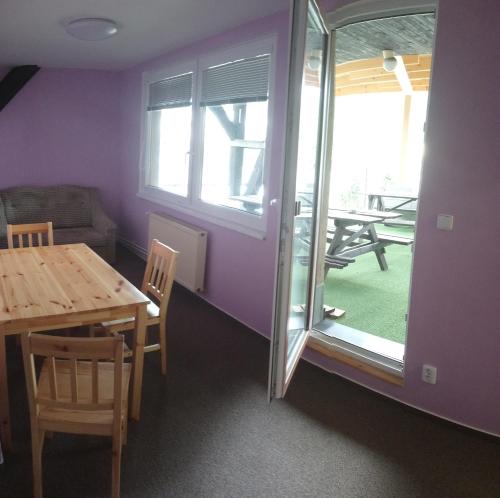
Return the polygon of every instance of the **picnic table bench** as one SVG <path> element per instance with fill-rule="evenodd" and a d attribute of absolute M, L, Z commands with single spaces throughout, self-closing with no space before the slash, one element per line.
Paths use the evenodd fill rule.
<path fill-rule="evenodd" d="M 376 192 L 368 194 L 368 205 L 369 209 L 376 209 L 381 211 L 398 212 L 416 212 L 416 203 L 418 200 L 418 195 L 413 194 L 382 192 Z M 411 227 L 415 227 L 415 221 L 410 219 L 404 219 L 400 217 L 384 221 L 384 225 L 396 227 L 398 226 Z"/>
<path fill-rule="evenodd" d="M 380 211 L 394 211 L 400 209 L 414 211 L 415 209 L 411 208 L 411 203 L 418 201 L 418 195 L 410 193 L 373 192 L 368 195 L 368 205 L 369 209 L 376 209 Z M 389 206 L 386 202 L 389 198 L 392 202 Z"/>
<path fill-rule="evenodd" d="M 378 240 L 382 243 L 387 244 L 385 245 L 395 244 L 408 246 L 412 244 L 414 240 L 413 238 L 400 236 L 389 234 L 379 234 L 378 236 Z"/>

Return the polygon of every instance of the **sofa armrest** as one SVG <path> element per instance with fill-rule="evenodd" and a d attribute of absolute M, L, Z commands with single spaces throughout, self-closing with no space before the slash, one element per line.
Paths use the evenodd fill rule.
<path fill-rule="evenodd" d="M 92 199 L 91 203 L 92 225 L 95 230 L 106 235 L 106 245 L 104 257 L 109 263 L 113 263 L 115 260 L 115 254 L 116 234 L 117 226 L 106 214 L 103 209 L 97 189 L 91 189 L 91 195 Z"/>
<path fill-rule="evenodd" d="M 107 216 L 103 210 L 98 210 L 92 214 L 92 225 L 97 232 L 104 233 L 116 232 L 116 224 Z"/>
<path fill-rule="evenodd" d="M 115 223 L 108 217 L 104 211 L 97 191 L 92 188 L 92 225 L 94 229 L 101 233 L 115 232 L 117 227 Z"/>

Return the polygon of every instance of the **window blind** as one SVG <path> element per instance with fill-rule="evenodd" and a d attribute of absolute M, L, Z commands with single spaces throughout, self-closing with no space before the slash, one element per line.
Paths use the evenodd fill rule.
<path fill-rule="evenodd" d="M 202 72 L 202 79 L 201 100 L 200 105 L 207 106 L 249 102 L 256 101 L 264 101 L 268 99 L 268 88 L 270 57 L 268 54 L 252 58 L 240 60 L 222 65 L 208 68 Z"/>
<path fill-rule="evenodd" d="M 149 86 L 149 95 L 148 110 L 158 110 L 179 107 L 190 106 L 192 102 L 192 73 L 188 73 L 183 75 L 177 76 L 152 83 Z"/>

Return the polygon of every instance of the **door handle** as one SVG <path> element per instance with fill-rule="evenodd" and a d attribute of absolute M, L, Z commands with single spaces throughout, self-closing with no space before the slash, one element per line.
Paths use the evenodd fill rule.
<path fill-rule="evenodd" d="M 301 214 L 301 201 L 295 201 L 295 209 L 294 216 L 297 216 Z"/>

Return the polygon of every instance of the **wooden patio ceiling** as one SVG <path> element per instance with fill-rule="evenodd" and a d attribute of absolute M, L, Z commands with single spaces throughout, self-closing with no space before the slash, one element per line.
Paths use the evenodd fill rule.
<path fill-rule="evenodd" d="M 352 61 L 336 65 L 335 72 L 335 95 L 340 96 L 358 94 L 389 92 L 398 92 L 403 90 L 397 76 L 396 72 L 388 72 L 383 69 L 383 57 L 377 57 L 375 58 Z M 411 85 L 412 91 L 428 91 L 429 85 L 432 55 L 403 55 L 399 63 L 403 62 Z"/>
<path fill-rule="evenodd" d="M 435 25 L 435 14 L 416 14 L 411 15 L 372 20 L 348 25 L 335 31 L 335 92 L 337 96 L 386 92 L 403 92 L 407 94 L 420 91 L 428 91 L 432 58 L 432 49 Z M 393 72 L 384 71 L 382 52 L 385 49 L 393 50 L 398 60 L 398 68 Z M 319 75 L 316 70 L 306 66 L 306 83 L 313 86 L 319 86 Z M 312 48 L 311 59 L 319 57 L 314 48 L 320 41 L 310 38 L 309 43 Z"/>
<path fill-rule="evenodd" d="M 397 72 L 388 72 L 384 70 L 382 57 L 358 60 L 337 64 L 335 68 L 335 95 L 339 96 L 386 92 L 409 92 L 402 87 Z M 424 55 L 404 55 L 398 60 L 398 64 L 404 63 L 404 67 L 410 84 L 412 92 L 423 91 L 428 91 L 429 87 L 432 56 L 427 54 Z M 319 86 L 319 73 L 306 67 L 306 83 L 311 86 Z"/>

